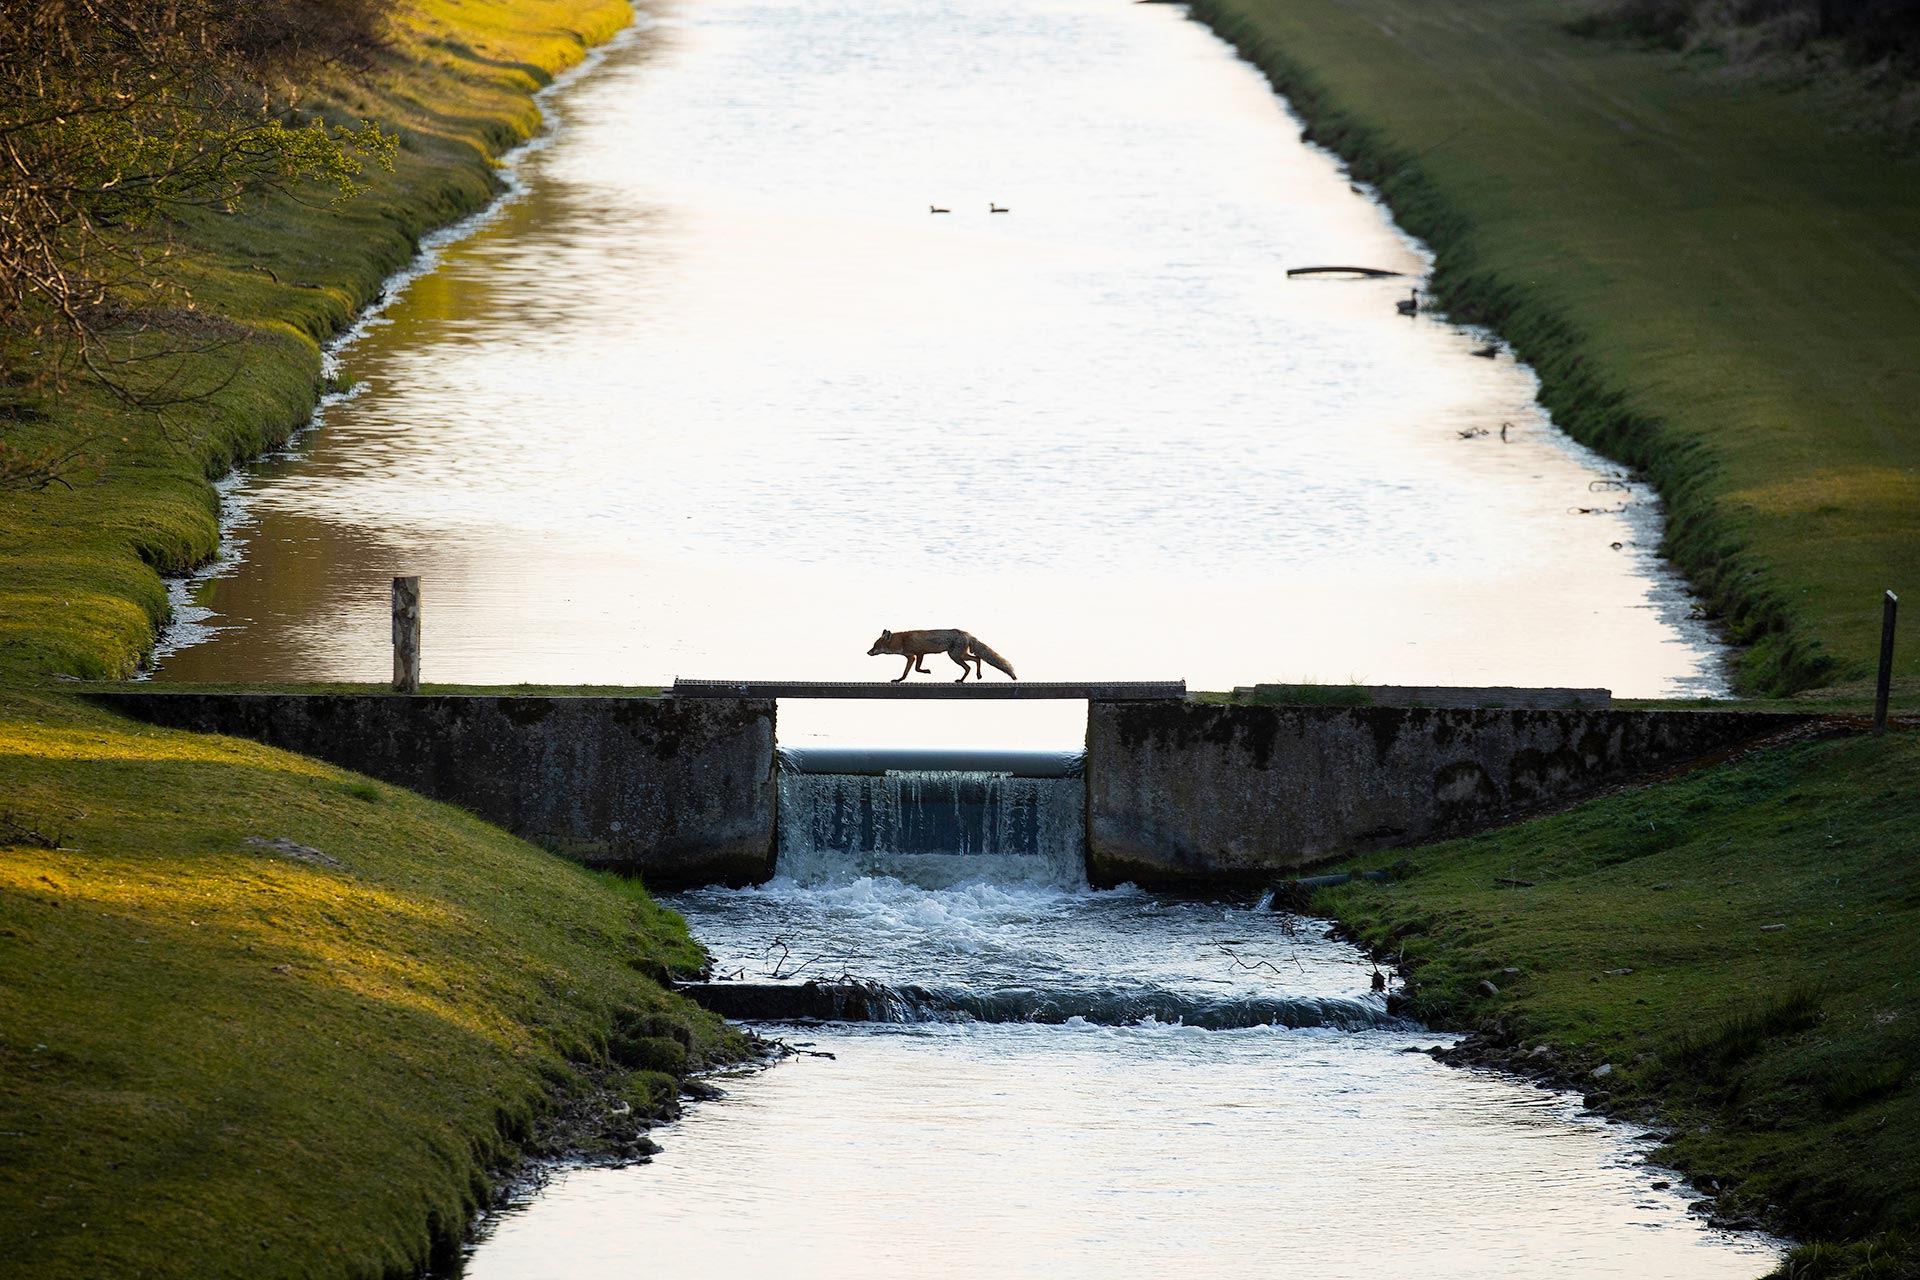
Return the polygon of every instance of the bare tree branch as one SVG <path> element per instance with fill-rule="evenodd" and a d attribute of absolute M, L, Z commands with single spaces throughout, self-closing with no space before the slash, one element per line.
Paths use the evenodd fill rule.
<path fill-rule="evenodd" d="M 60 385 L 64 369 L 99 383 L 121 404 L 161 422 L 167 410 L 215 395 L 225 385 L 182 387 L 187 355 L 206 355 L 232 340 L 193 338 L 191 296 L 168 275 L 174 252 L 169 224 L 192 209 L 236 210 L 249 196 L 316 185 L 343 197 L 355 193 L 365 161 L 390 168 L 396 140 L 367 121 L 352 128 L 299 115 L 294 77 L 324 65 L 362 65 L 383 43 L 379 0 L 81 0 L 0 2 L 0 361 L 18 394 Z M 62 449 L 27 452 L 1 438 L 0 488 L 42 487 L 57 480 Z"/>

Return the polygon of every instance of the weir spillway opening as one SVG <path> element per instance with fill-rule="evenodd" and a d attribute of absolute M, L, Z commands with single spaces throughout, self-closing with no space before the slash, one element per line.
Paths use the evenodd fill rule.
<path fill-rule="evenodd" d="M 1062 885 L 1085 883 L 1086 801 L 1083 753 L 1051 751 L 845 748 L 781 748 L 778 765 L 778 874 L 806 884 L 849 874 L 884 875 L 927 887 L 942 887 L 976 879 Z"/>

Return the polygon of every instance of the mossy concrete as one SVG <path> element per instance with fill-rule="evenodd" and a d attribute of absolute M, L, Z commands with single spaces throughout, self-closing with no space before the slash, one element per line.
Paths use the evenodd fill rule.
<path fill-rule="evenodd" d="M 1456 709 L 1357 706 L 1259 706 L 1091 703 L 1085 766 L 1088 783 L 1088 874 L 1095 884 L 1215 885 L 1263 880 L 1339 856 L 1483 829 L 1525 812 L 1807 723 L 1806 715 L 1761 712 Z"/>
<path fill-rule="evenodd" d="M 517 835 L 594 867 L 638 874 L 651 886 L 755 883 L 769 878 L 773 869 L 775 703 L 763 700 L 677 701 L 665 698 L 219 693 L 141 691 L 98 694 L 100 701 L 120 712 L 173 728 L 231 734 L 325 760 L 467 809 Z"/>

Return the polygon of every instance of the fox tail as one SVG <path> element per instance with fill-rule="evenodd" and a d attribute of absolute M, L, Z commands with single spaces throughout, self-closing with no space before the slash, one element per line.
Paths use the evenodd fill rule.
<path fill-rule="evenodd" d="M 1013 667 L 1009 662 L 977 637 L 971 637 L 969 646 L 971 653 L 1014 679 L 1018 679 Z"/>

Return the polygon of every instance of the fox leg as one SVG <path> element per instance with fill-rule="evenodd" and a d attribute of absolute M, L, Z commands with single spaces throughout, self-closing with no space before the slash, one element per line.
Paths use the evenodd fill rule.
<path fill-rule="evenodd" d="M 929 669 L 925 667 L 924 663 L 926 654 L 918 654 L 914 656 L 914 668 L 918 673 L 925 674 L 932 674 Z"/>
<path fill-rule="evenodd" d="M 892 681 L 894 683 L 899 683 L 905 680 L 912 671 L 915 664 L 915 655 L 906 655 L 906 665 L 901 676 Z"/>
<path fill-rule="evenodd" d="M 965 682 L 970 675 L 976 674 L 967 649 L 964 644 L 956 643 L 947 649 L 948 656 L 962 668 L 962 674 L 956 682 Z"/>

